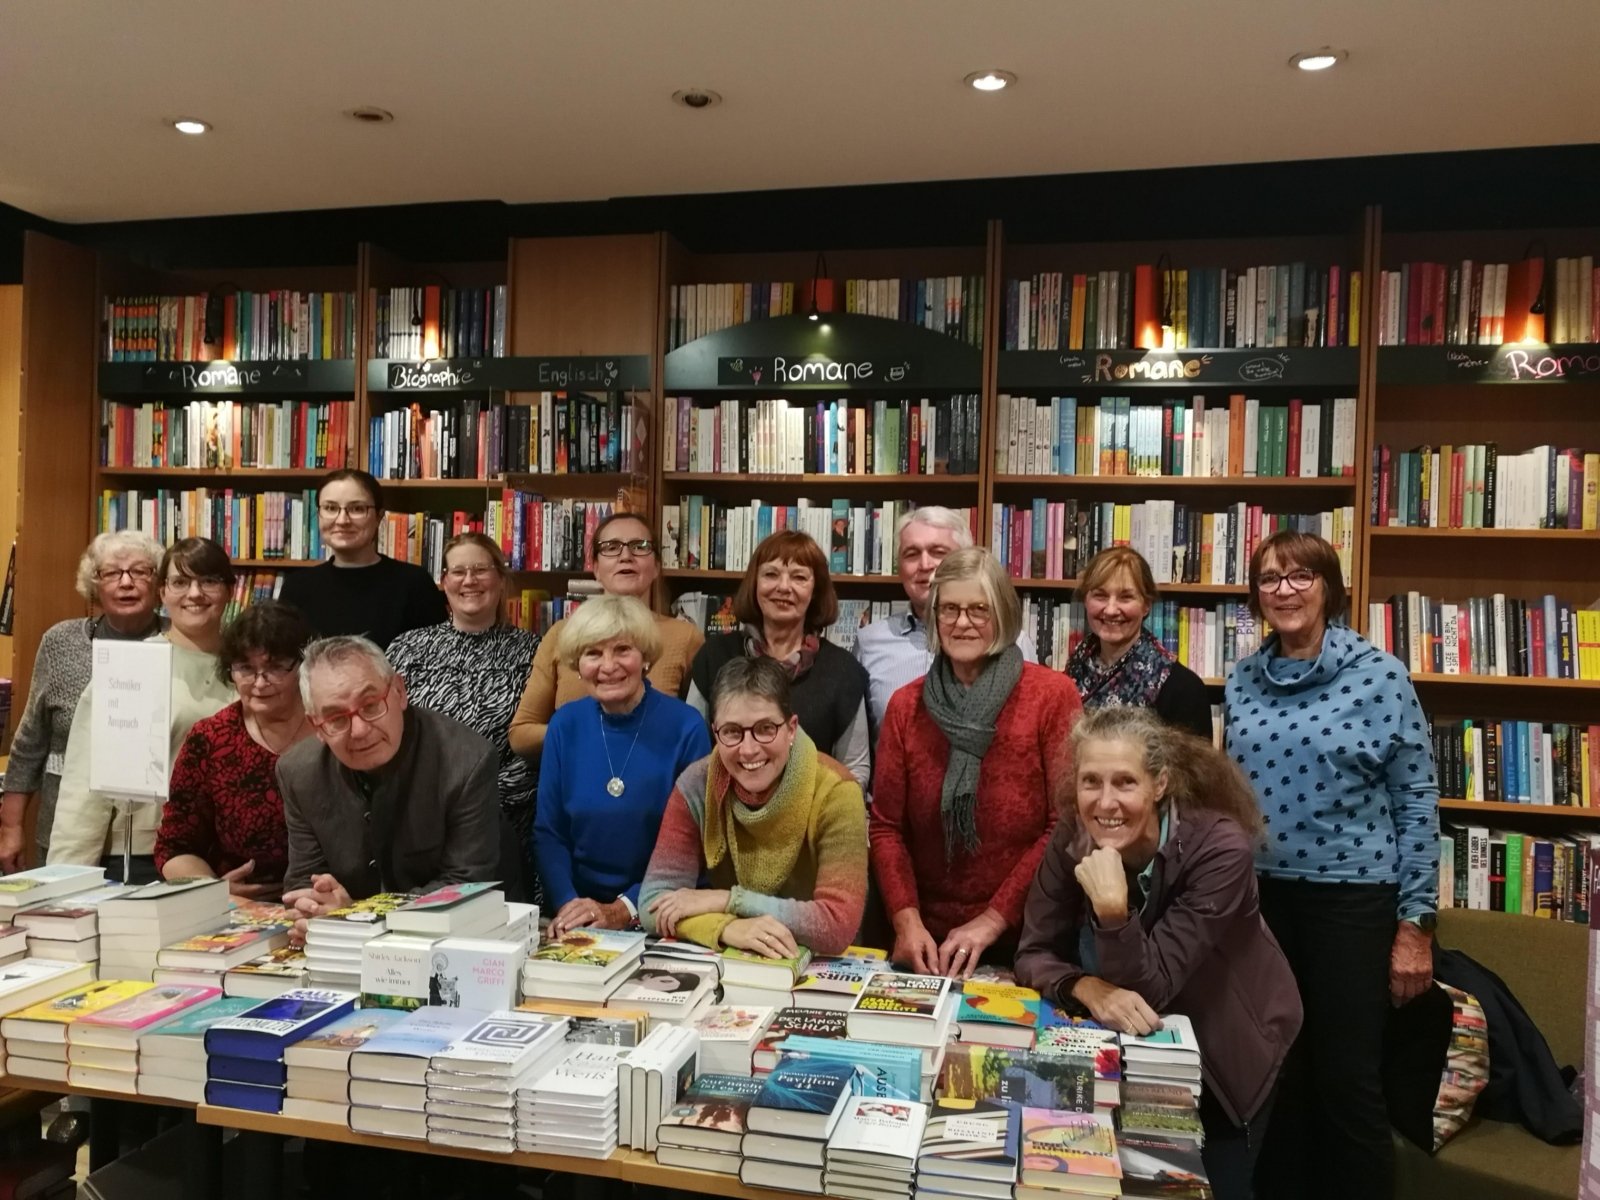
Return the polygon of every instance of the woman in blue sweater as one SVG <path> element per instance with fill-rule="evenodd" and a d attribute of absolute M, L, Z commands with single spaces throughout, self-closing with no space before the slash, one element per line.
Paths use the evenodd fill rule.
<path fill-rule="evenodd" d="M 1264 540 L 1251 557 L 1250 608 L 1274 630 L 1259 652 L 1239 664 L 1226 686 L 1227 748 L 1254 787 L 1265 817 L 1267 839 L 1257 855 L 1261 911 L 1296 974 L 1305 1022 L 1285 1064 L 1278 1104 L 1257 1170 L 1260 1196 L 1352 1196 L 1381 1200 L 1393 1196 L 1393 1156 L 1380 1072 L 1387 1009 L 1411 1001 L 1431 984 L 1431 940 L 1437 905 L 1438 801 L 1428 726 L 1404 664 L 1368 643 L 1345 624 L 1346 592 L 1337 552 L 1319 536 L 1285 530 Z"/>
<path fill-rule="evenodd" d="M 636 921 L 638 892 L 655 845 L 666 802 L 681 771 L 711 752 L 705 721 L 690 706 L 653 688 L 644 675 L 662 649 L 654 618 L 641 602 L 633 597 L 601 596 L 588 600 L 566 621 L 560 649 L 568 667 L 577 671 L 591 694 L 556 710 L 549 723 L 541 761 L 534 832 L 534 851 L 548 905 L 554 910 L 548 936 L 557 937 L 576 927 L 626 928 Z"/>

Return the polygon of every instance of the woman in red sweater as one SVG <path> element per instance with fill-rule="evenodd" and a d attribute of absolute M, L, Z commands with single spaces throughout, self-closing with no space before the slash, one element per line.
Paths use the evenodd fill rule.
<path fill-rule="evenodd" d="M 930 643 L 936 654 L 927 676 L 896 691 L 886 710 L 880 734 L 869 832 L 873 872 L 895 931 L 893 959 L 915 971 L 966 978 L 985 956 L 1009 965 L 1030 885 L 1054 826 L 1057 804 L 1070 779 L 1070 730 L 1082 707 L 1076 688 L 1066 676 L 1025 661 L 1015 644 L 1021 623 L 1021 604 L 1005 572 L 987 550 L 973 547 L 948 554 L 934 574 L 928 601 Z"/>

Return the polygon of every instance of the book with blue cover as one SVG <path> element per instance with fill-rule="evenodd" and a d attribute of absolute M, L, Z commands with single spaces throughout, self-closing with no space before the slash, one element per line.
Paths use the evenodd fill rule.
<path fill-rule="evenodd" d="M 921 1090 L 922 1052 L 917 1047 L 791 1035 L 781 1046 L 780 1063 L 792 1060 L 804 1060 L 840 1062 L 852 1065 L 856 1069 L 850 1084 L 853 1094 L 877 1098 L 918 1100 Z"/>
<path fill-rule="evenodd" d="M 855 1066 L 848 1062 L 798 1058 L 780 1062 L 766 1077 L 748 1113 L 746 1126 L 751 1133 L 768 1133 L 814 1139 L 826 1139 L 853 1093 Z"/>
<path fill-rule="evenodd" d="M 425 1006 L 409 1013 L 399 1022 L 380 1030 L 351 1052 L 348 1070 L 352 1078 L 416 1084 L 424 1082 L 431 1057 L 442 1053 L 457 1039 L 462 1037 L 490 1016 L 487 1012 L 441 1006 Z"/>
<path fill-rule="evenodd" d="M 269 1113 L 281 1112 L 285 1092 L 280 1088 L 222 1081 L 209 1081 L 205 1088 L 205 1100 L 208 1105 L 243 1109 Z"/>
<path fill-rule="evenodd" d="M 214 1055 L 207 1058 L 207 1076 L 209 1081 L 244 1083 L 266 1087 L 283 1087 L 286 1082 L 286 1068 L 281 1061 Z"/>
<path fill-rule="evenodd" d="M 314 989 L 296 989 L 257 1005 L 238 1016 L 214 1024 L 203 1034 L 207 1055 L 214 1054 L 275 1060 L 281 1058 L 284 1048 L 354 1010 L 356 998 L 351 993 Z"/>

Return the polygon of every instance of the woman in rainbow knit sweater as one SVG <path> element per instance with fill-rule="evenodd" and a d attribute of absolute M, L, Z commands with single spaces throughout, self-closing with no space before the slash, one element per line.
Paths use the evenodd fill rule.
<path fill-rule="evenodd" d="M 740 657 L 724 665 L 715 682 L 712 726 L 717 744 L 712 754 L 684 771 L 671 795 L 640 893 L 641 922 L 649 933 L 686 939 L 712 948 L 730 946 L 773 958 L 792 956 L 801 945 L 818 954 L 840 954 L 855 938 L 864 910 L 867 881 L 866 812 L 861 789 L 845 766 L 818 751 L 792 712 L 787 675 L 775 659 Z"/>

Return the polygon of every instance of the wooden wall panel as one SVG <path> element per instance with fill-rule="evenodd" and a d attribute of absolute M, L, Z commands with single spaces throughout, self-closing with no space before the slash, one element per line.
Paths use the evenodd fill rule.
<path fill-rule="evenodd" d="M 23 288 L 19 285 L 0 287 L 0 563 L 16 539 L 19 475 L 18 442 L 21 397 Z M 0 637 L 0 676 L 11 677 L 14 663 L 13 638 Z M 20 712 L 22 697 L 14 700 L 13 712 Z"/>
<path fill-rule="evenodd" d="M 516 239 L 512 242 L 510 289 L 514 297 L 509 354 L 516 356 L 655 354 L 660 323 L 657 302 L 660 276 L 661 238 L 655 234 L 599 237 Z"/>

